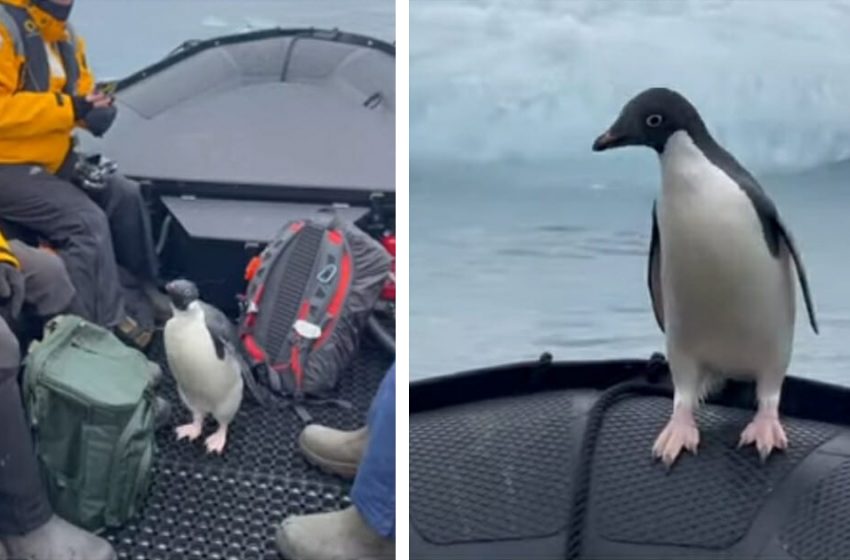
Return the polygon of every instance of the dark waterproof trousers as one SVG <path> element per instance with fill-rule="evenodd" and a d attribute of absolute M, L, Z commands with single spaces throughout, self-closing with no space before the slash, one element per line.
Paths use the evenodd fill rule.
<path fill-rule="evenodd" d="M 10 239 L 9 244 L 11 250 L 19 260 L 24 281 L 25 292 L 24 301 L 34 314 L 42 318 L 49 318 L 61 313 L 76 311 L 72 308 L 76 295 L 75 289 L 62 260 L 57 256 L 46 250 L 34 247 L 15 239 Z"/>
<path fill-rule="evenodd" d="M 67 173 L 61 171 L 58 177 L 35 165 L 0 165 L 0 219 L 15 226 L 20 226 L 46 240 L 54 247 L 64 262 L 77 293 L 77 303 L 74 307 L 84 318 L 105 327 L 114 327 L 125 317 L 124 298 L 117 265 L 122 266 L 143 282 L 156 282 L 157 265 L 150 222 L 138 183 L 115 175 L 102 191 L 90 194 L 64 179 Z"/>
<path fill-rule="evenodd" d="M 3 317 L 7 309 L 0 309 L 0 536 L 25 534 L 39 527 L 53 515 L 40 476 L 32 445 L 30 429 L 25 419 L 18 380 L 21 358 L 18 341 Z M 27 245 L 13 239 L 10 244 L 12 250 L 19 259 L 24 280 L 26 306 L 43 320 L 67 311 L 75 295 L 73 287 L 61 260 L 53 254 Z"/>
<path fill-rule="evenodd" d="M 39 527 L 49 519 L 52 513 L 40 475 L 33 448 L 29 426 L 25 419 L 17 376 L 20 366 L 20 357 L 18 341 L 4 319 L 0 318 L 0 536 L 25 534 Z"/>

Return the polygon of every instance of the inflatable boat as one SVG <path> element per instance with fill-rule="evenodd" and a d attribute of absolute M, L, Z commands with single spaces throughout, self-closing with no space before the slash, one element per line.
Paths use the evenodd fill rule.
<path fill-rule="evenodd" d="M 739 435 L 754 413 L 753 384 L 731 382 L 696 415 L 702 436 L 697 456 L 685 452 L 669 470 L 651 458 L 651 444 L 668 419 L 673 402 L 668 366 L 662 354 L 647 360 L 558 363 L 547 353 L 537 362 L 513 364 L 413 382 L 410 388 L 410 558 L 415 559 L 698 559 L 740 558 L 825 560 L 850 557 L 850 389 L 789 376 L 785 382 L 780 410 L 790 447 L 761 462 L 754 447 L 737 448 Z"/>
<path fill-rule="evenodd" d="M 373 38 L 333 30 L 273 29 L 186 43 L 161 61 L 120 81 L 100 85 L 115 94 L 119 117 L 103 140 L 82 133 L 77 147 L 85 153 L 100 153 L 116 163 L 120 172 L 142 182 L 149 202 L 164 278 L 186 277 L 197 282 L 203 298 L 235 316 L 238 309 L 236 295 L 245 291 L 244 268 L 282 226 L 292 219 L 306 218 L 327 207 L 382 241 L 394 237 L 394 76 L 395 48 Z M 247 397 L 232 427 L 227 449 L 221 457 L 206 455 L 202 447 L 176 443 L 172 427 L 189 419 L 188 411 L 179 403 L 172 377 L 166 373 L 158 391 L 173 404 L 172 422 L 158 433 L 152 488 L 143 509 L 128 525 L 105 533 L 123 559 L 169 560 L 192 559 L 262 559 L 275 557 L 274 529 L 287 515 L 337 509 L 348 506 L 349 483 L 309 466 L 298 450 L 296 439 L 304 425 L 291 407 L 261 406 Z M 343 429 L 360 428 L 377 387 L 395 357 L 386 347 L 395 327 L 391 300 L 375 312 L 385 339 L 364 335 L 357 357 L 342 376 L 337 397 L 352 407 L 318 406 L 309 410 L 315 422 Z M 165 366 L 161 340 L 157 339 L 151 352 Z"/>
<path fill-rule="evenodd" d="M 117 163 L 120 172 L 143 183 L 149 196 L 165 276 L 191 275 L 204 295 L 235 313 L 234 294 L 245 288 L 240 267 L 220 264 L 245 260 L 246 252 L 254 254 L 287 220 L 311 215 L 323 207 L 334 206 L 338 215 L 378 237 L 395 233 L 395 47 L 374 38 L 333 30 L 307 29 L 271 29 L 185 43 L 161 61 L 120 80 L 98 86 L 115 93 L 119 116 L 102 140 L 82 132 L 77 139 L 80 151 L 100 154 Z"/>

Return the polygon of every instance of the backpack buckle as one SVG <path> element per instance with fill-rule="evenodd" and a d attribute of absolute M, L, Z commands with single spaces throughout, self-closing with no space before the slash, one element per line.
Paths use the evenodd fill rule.
<path fill-rule="evenodd" d="M 331 282 L 336 275 L 338 271 L 337 265 L 333 264 L 328 264 L 318 273 L 317 278 L 318 281 L 323 284 L 327 284 Z"/>
<path fill-rule="evenodd" d="M 304 339 L 313 340 L 320 338 L 322 334 L 322 329 L 320 326 L 302 319 L 298 319 L 293 325 L 293 328 L 297 334 Z"/>

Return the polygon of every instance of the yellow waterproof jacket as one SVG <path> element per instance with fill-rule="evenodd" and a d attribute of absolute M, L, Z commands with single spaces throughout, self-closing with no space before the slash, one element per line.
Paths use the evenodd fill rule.
<path fill-rule="evenodd" d="M 75 124 L 71 94 L 86 95 L 94 90 L 94 78 L 86 62 L 84 40 L 68 29 L 65 23 L 57 20 L 26 0 L 0 0 L 0 164 L 41 164 L 51 172 L 56 172 L 71 148 L 71 134 Z M 47 55 L 45 59 L 50 61 L 49 84 L 44 85 L 45 91 L 25 91 L 25 72 L 30 71 L 29 65 L 25 66 L 27 55 L 22 39 L 32 45 L 31 36 L 37 32 L 43 40 Z M 78 68 L 76 84 L 72 92 L 64 92 L 67 72 L 62 68 L 59 43 L 68 41 Z M 23 35 L 10 14 L 28 14 Z"/>
<path fill-rule="evenodd" d="M 5 237 L 0 230 L 0 263 L 8 263 L 20 269 L 20 264 L 17 258 L 12 251 Z"/>

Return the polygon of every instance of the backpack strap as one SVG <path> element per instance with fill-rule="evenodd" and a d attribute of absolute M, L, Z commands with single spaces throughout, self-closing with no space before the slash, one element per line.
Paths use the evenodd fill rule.
<path fill-rule="evenodd" d="M 145 390 L 143 396 L 119 438 L 112 454 L 112 467 L 109 478 L 106 482 L 107 492 L 104 515 L 107 525 L 118 526 L 122 521 L 135 514 L 139 496 L 146 490 L 150 478 L 153 455 L 155 418 L 155 397 L 153 388 L 150 384 Z M 137 453 L 138 469 L 134 472 L 127 472 L 125 468 L 133 447 Z M 118 465 L 125 465 L 124 469 Z"/>
<path fill-rule="evenodd" d="M 9 32 L 12 37 L 16 53 L 24 58 L 18 87 L 20 91 L 43 92 L 49 91 L 50 81 L 50 66 L 44 40 L 26 8 L 4 4 L 0 8 L 0 22 Z M 71 95 L 75 93 L 80 71 L 76 56 L 77 36 L 71 24 L 66 24 L 68 40 L 59 41 L 56 45 L 66 76 L 64 93 Z"/>
<path fill-rule="evenodd" d="M 77 36 L 72 24 L 66 22 L 67 39 L 58 43 L 57 46 L 66 74 L 66 81 L 62 91 L 68 95 L 75 95 L 80 74 L 80 70 L 77 58 Z"/>
<path fill-rule="evenodd" d="M 333 329 L 328 327 L 336 322 L 347 299 L 351 285 L 354 269 L 349 245 L 342 230 L 330 230 L 331 243 L 341 246 L 341 255 L 339 259 L 339 279 L 332 297 L 326 309 L 322 322 L 322 335 L 315 343 L 313 350 L 320 348 L 328 339 Z"/>
<path fill-rule="evenodd" d="M 304 225 L 304 221 L 297 221 L 288 224 L 281 229 L 270 244 L 260 254 L 260 265 L 253 270 L 253 276 L 250 280 L 245 299 L 242 303 L 244 317 L 239 326 L 239 337 L 242 342 L 251 366 L 255 368 L 261 365 L 270 366 L 268 358 L 265 352 L 257 342 L 254 336 L 254 330 L 265 290 L 265 282 L 270 262 L 274 262 L 277 255 L 282 252 Z"/>
<path fill-rule="evenodd" d="M 334 322 L 347 294 L 351 276 L 351 259 L 343 231 L 336 229 L 327 229 L 325 233 L 326 242 L 321 253 L 317 256 L 318 271 L 315 276 L 317 282 L 315 290 L 302 304 L 296 321 L 289 335 L 290 348 L 289 367 L 295 376 L 298 397 L 303 388 L 304 378 L 304 367 L 311 351 L 325 342 L 332 331 L 329 327 Z"/>

